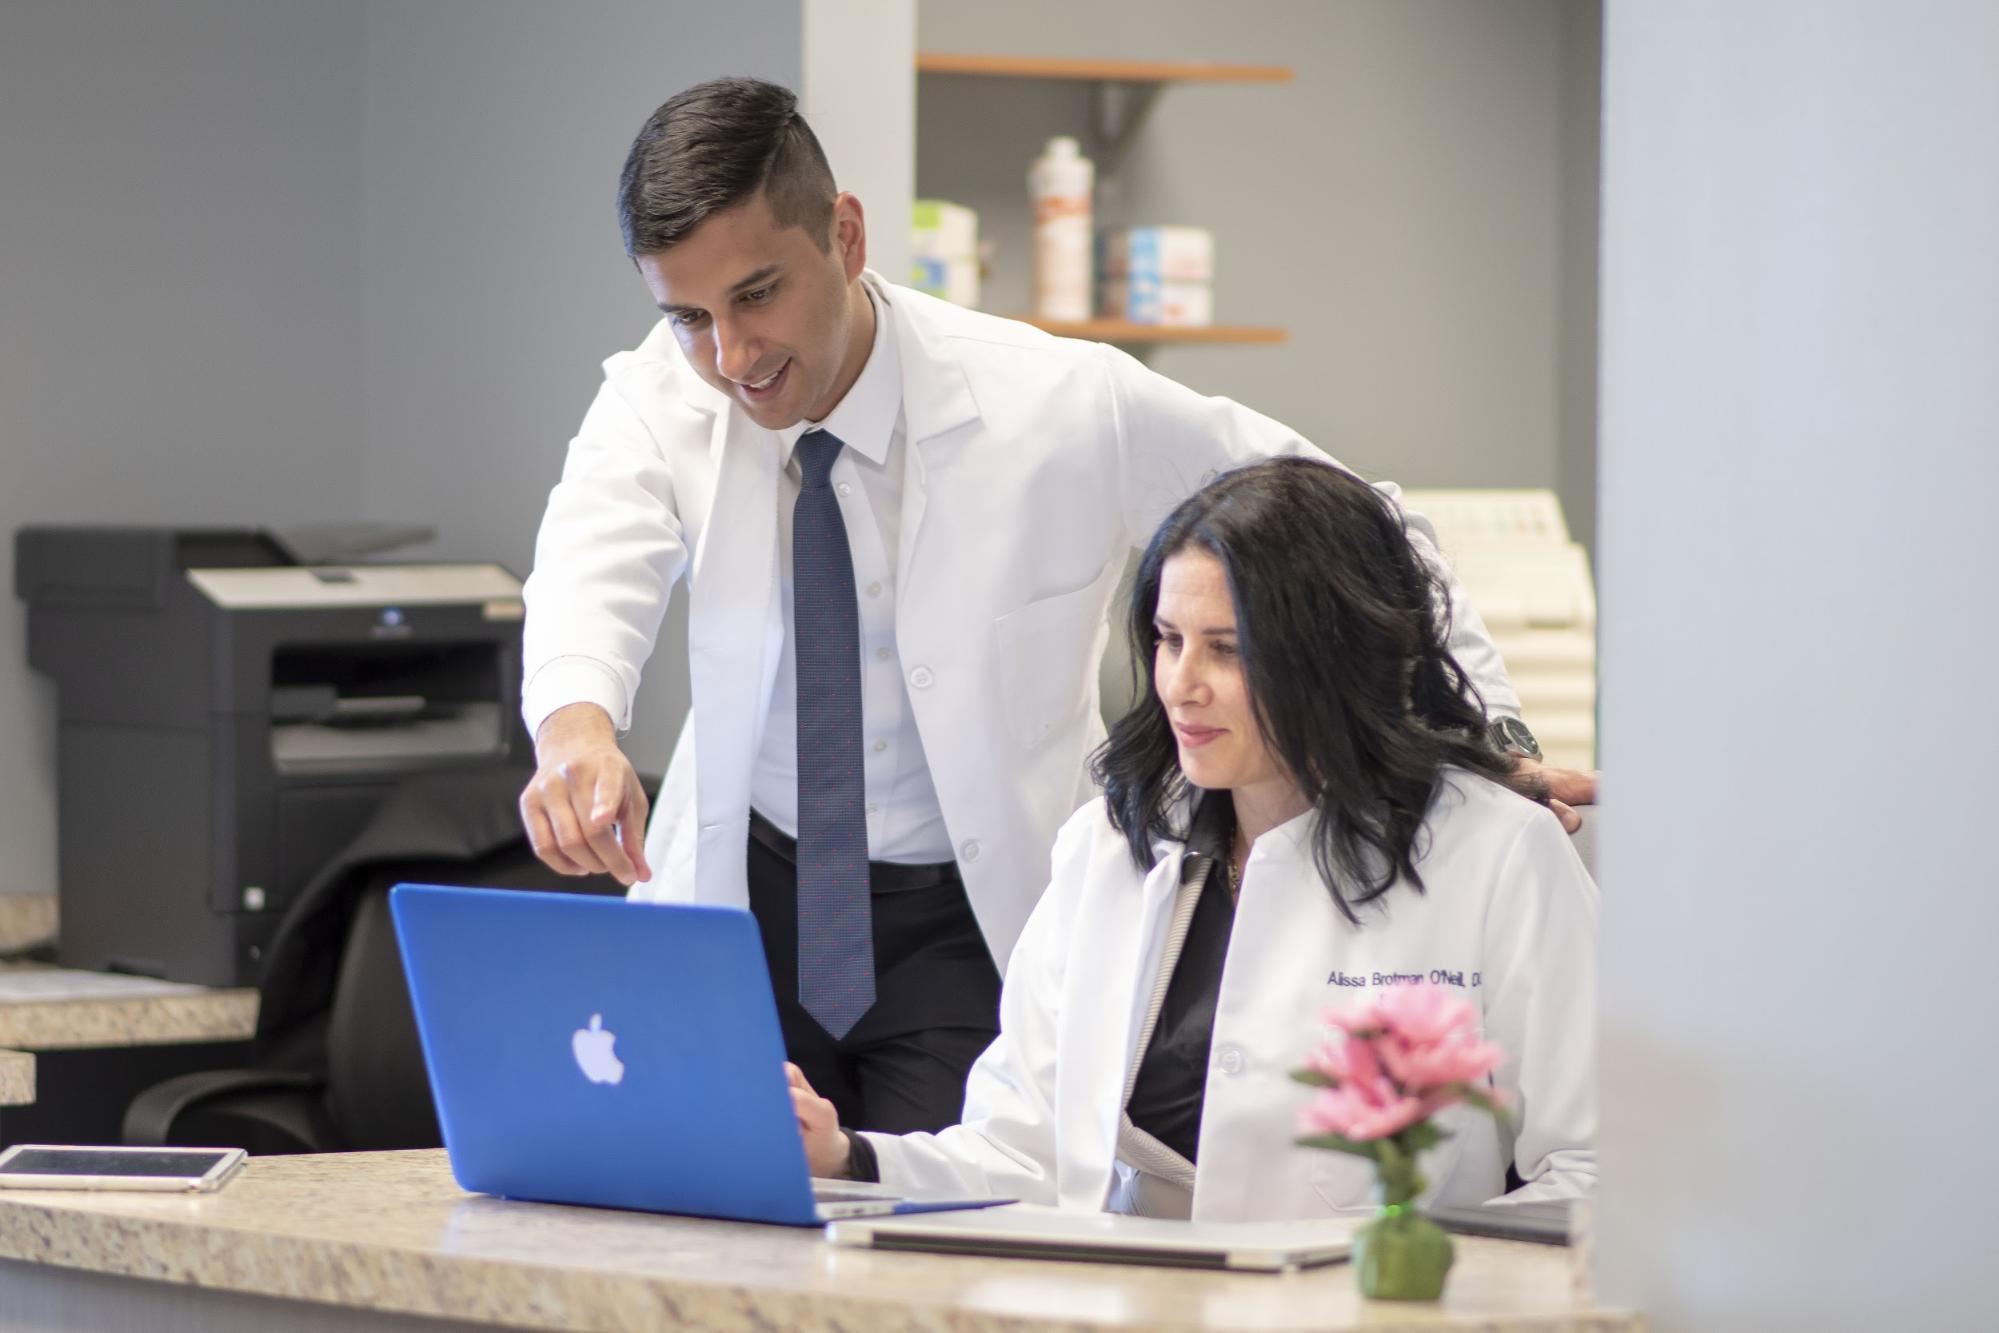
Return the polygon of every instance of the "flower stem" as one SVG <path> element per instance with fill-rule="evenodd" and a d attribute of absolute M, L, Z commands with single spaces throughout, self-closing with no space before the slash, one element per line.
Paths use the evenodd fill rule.
<path fill-rule="evenodd" d="M 1383 1207 L 1395 1207 L 1410 1204 L 1421 1194 L 1427 1184 L 1417 1167 L 1417 1154 L 1409 1150 L 1394 1137 L 1378 1140 L 1377 1177 Z"/>

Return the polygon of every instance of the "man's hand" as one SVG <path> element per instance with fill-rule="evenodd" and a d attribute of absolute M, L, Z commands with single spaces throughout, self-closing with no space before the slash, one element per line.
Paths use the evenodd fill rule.
<path fill-rule="evenodd" d="M 617 746 L 613 722 L 599 705 L 579 702 L 554 712 L 542 723 L 536 738 L 538 770 L 520 797 L 520 816 L 534 852 L 544 864 L 564 875 L 610 874 L 627 887 L 652 875 L 643 852 L 649 803 L 634 769 Z"/>
<path fill-rule="evenodd" d="M 1515 762 L 1515 782 L 1519 789 L 1537 797 L 1545 796 L 1551 809 L 1556 813 L 1566 831 L 1573 834 L 1581 827 L 1581 819 L 1571 807 L 1577 805 L 1594 805 L 1597 799 L 1598 773 L 1552 767 L 1524 756 L 1517 756 Z"/>
<path fill-rule="evenodd" d="M 851 1145 L 839 1124 L 837 1110 L 829 1100 L 818 1096 L 797 1066 L 788 1062 L 785 1066 L 811 1176 L 825 1179 L 845 1179 L 851 1175 Z"/>

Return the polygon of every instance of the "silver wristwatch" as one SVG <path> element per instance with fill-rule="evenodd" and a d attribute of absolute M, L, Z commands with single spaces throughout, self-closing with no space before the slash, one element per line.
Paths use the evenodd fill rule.
<path fill-rule="evenodd" d="M 1509 716 L 1497 716 L 1488 721 L 1487 738 L 1492 748 L 1500 753 L 1517 755 L 1538 761 L 1542 759 L 1542 750 L 1531 730 L 1520 719 Z"/>

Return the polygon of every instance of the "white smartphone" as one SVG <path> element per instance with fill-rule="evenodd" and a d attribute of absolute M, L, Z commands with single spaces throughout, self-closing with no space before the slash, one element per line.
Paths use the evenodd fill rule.
<path fill-rule="evenodd" d="M 209 1192 L 217 1189 L 243 1165 L 247 1153 L 241 1148 L 172 1148 L 19 1144 L 0 1152 L 0 1188 Z"/>

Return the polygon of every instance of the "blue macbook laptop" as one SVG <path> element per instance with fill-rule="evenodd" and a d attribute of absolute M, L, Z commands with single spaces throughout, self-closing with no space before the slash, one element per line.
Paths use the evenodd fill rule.
<path fill-rule="evenodd" d="M 873 1185 L 810 1179 L 783 1066 L 784 1052 L 759 934 L 750 913 L 733 908 L 645 904 L 581 895 L 400 885 L 389 898 L 453 1175 L 464 1189 L 506 1197 L 800 1225 L 842 1218 L 990 1206 L 1010 1199 L 920 1197 Z"/>

